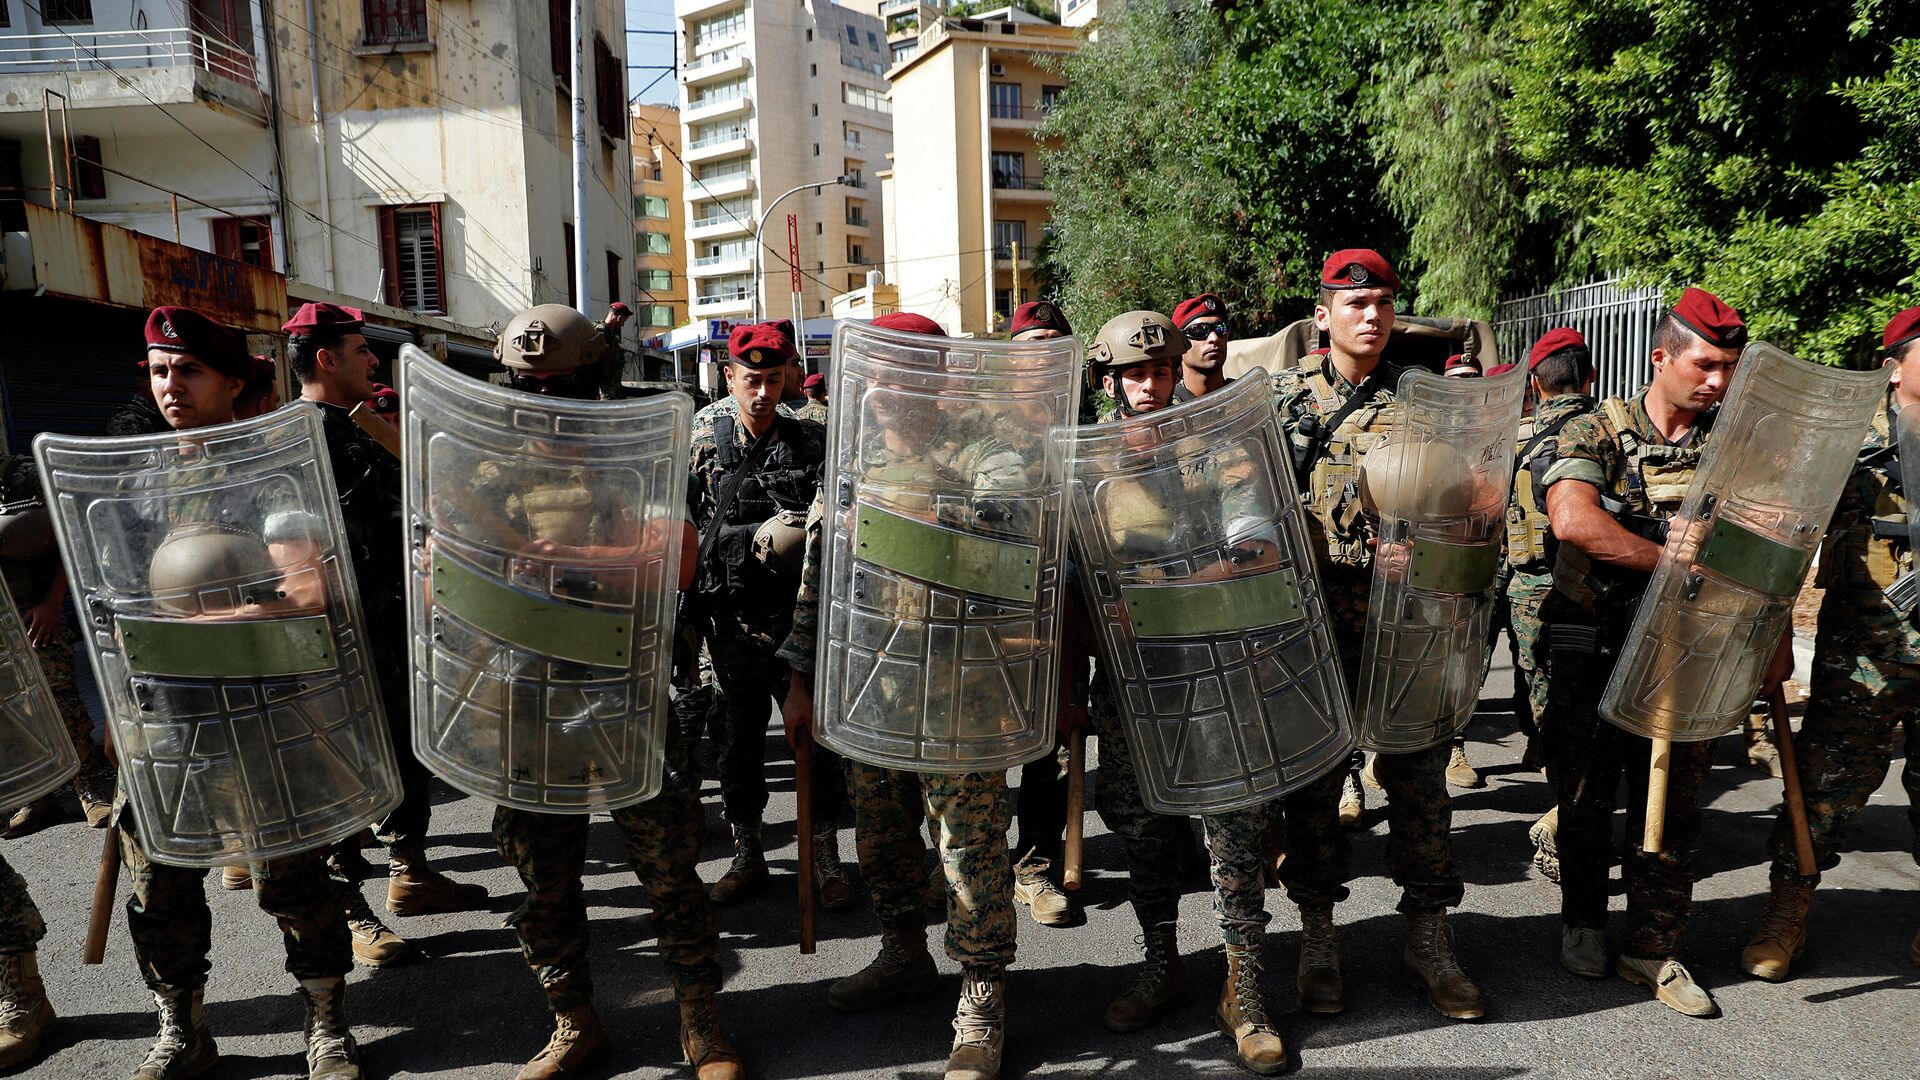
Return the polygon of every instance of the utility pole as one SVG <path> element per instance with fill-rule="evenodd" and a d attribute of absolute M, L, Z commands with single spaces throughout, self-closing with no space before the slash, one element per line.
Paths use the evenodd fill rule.
<path fill-rule="evenodd" d="M 583 41 L 585 26 L 584 0 L 571 0 L 571 64 L 574 250 L 572 254 L 576 287 L 576 308 L 589 319 L 590 267 L 587 199 L 589 181 L 586 126 L 587 118 Z"/>
<path fill-rule="evenodd" d="M 753 321 L 758 322 L 764 320 L 761 292 L 762 270 L 762 255 L 765 245 L 765 235 L 766 224 L 773 211 L 787 198 L 801 191 L 824 188 L 848 183 L 848 176 L 839 176 L 834 179 L 798 185 L 784 192 L 767 205 L 760 216 L 754 235 L 754 268 L 751 300 Z M 794 265 L 794 273 L 798 272 L 797 261 Z"/>
<path fill-rule="evenodd" d="M 799 236 L 797 215 L 789 213 L 786 217 L 788 240 L 788 257 L 790 268 L 790 285 L 795 331 L 798 339 L 794 343 L 801 356 L 804 371 L 806 366 L 806 335 L 803 310 L 802 282 L 799 267 Z"/>

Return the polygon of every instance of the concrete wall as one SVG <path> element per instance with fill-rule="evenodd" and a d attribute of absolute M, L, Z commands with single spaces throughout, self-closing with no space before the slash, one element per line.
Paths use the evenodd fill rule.
<path fill-rule="evenodd" d="M 970 319 L 964 301 L 967 283 L 980 277 L 978 254 L 970 259 L 961 252 L 986 246 L 981 231 L 982 184 L 978 70 L 981 54 L 978 48 L 949 46 L 920 56 L 904 72 L 896 70 L 891 93 L 897 119 L 891 189 L 896 205 L 890 210 L 895 229 L 889 263 L 893 267 L 901 309 L 931 317 L 952 334 L 983 332 L 978 312 Z"/>

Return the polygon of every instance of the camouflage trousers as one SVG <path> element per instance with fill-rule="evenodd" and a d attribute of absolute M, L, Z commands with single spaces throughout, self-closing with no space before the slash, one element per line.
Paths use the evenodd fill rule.
<path fill-rule="evenodd" d="M 1920 666 L 1882 657 L 1920 654 L 1920 634 L 1905 624 L 1889 629 L 1907 640 L 1892 647 L 1872 635 L 1823 617 L 1817 634 L 1810 696 L 1802 725 L 1794 740 L 1804 799 L 1818 870 L 1830 869 L 1839 863 L 1839 849 L 1846 829 L 1884 779 L 1891 761 L 1894 728 L 1903 727 L 1905 763 L 1901 777 L 1908 796 L 1908 813 L 1915 829 L 1914 858 L 1920 862 L 1920 718 L 1914 711 L 1920 696 Z M 1799 873 L 1790 820 L 1783 807 L 1771 836 L 1772 880 L 1783 883 L 1818 884 L 1819 872 L 1807 878 Z"/>
<path fill-rule="evenodd" d="M 35 951 L 38 943 L 45 936 L 46 928 L 40 913 L 29 894 L 25 880 L 0 857 L 0 956 Z"/>
<path fill-rule="evenodd" d="M 1095 791 L 1097 809 L 1106 827 L 1120 837 L 1128 858 L 1130 899 L 1143 930 L 1176 922 L 1181 886 L 1179 833 L 1188 827 L 1183 818 L 1155 813 L 1145 807 L 1132 748 L 1106 680 L 1097 677 L 1090 695 L 1089 716 L 1099 741 L 1100 763 Z M 1202 816 L 1214 894 L 1214 906 L 1224 940 L 1232 944 L 1257 943 L 1271 917 L 1266 908 L 1265 855 L 1262 842 L 1278 804 L 1269 802 L 1245 810 Z"/>
<path fill-rule="evenodd" d="M 114 771 L 100 748 L 93 741 L 93 720 L 78 690 L 74 669 L 74 647 L 78 637 L 68 620 L 63 620 L 61 639 L 44 646 L 37 646 L 35 651 L 77 754 L 80 766 L 72 781 L 73 791 L 84 802 L 106 803 L 112 801 L 115 782 Z"/>
<path fill-rule="evenodd" d="M 766 750 L 770 715 L 786 696 L 791 669 L 774 655 L 774 647 L 718 627 L 708 641 L 725 733 L 718 760 L 723 811 L 729 823 L 759 822 L 767 805 Z M 812 752 L 811 803 L 815 822 L 839 821 L 847 806 L 846 780 L 838 755 L 816 742 Z"/>
<path fill-rule="evenodd" d="M 1558 608 L 1565 599 L 1556 593 L 1544 605 L 1545 624 L 1537 655 L 1549 665 L 1549 699 L 1543 731 L 1548 777 L 1557 795 L 1558 819 L 1557 837 L 1563 924 L 1601 930 L 1607 919 L 1614 814 L 1623 780 L 1626 788 L 1626 853 L 1622 861 L 1627 923 L 1622 955 L 1642 959 L 1673 959 L 1692 907 L 1693 851 L 1702 830 L 1701 797 L 1714 746 L 1713 740 L 1671 743 L 1662 853 L 1641 851 L 1649 778 L 1651 742 L 1607 723 L 1597 710 L 1618 653 L 1618 640 L 1593 645 L 1592 634 L 1563 634 L 1555 645 L 1556 626 L 1582 626 L 1579 614 Z"/>
<path fill-rule="evenodd" d="M 965 965 L 1010 965 L 1016 956 L 1011 861 L 1006 841 L 1014 802 L 1004 773 L 918 773 L 886 769 L 847 759 L 848 796 L 853 808 L 859 867 L 873 898 L 876 913 L 885 925 L 924 926 L 925 850 L 919 831 L 923 821 L 937 829 L 939 854 L 948 885 L 945 948 L 949 957 Z"/>
<path fill-rule="evenodd" d="M 206 895 L 207 868 L 184 868 L 152 861 L 140 840 L 135 815 L 123 808 L 119 816 L 123 868 L 133 887 L 126 905 L 128 927 L 143 979 L 150 990 L 204 987 L 211 965 L 211 914 Z M 286 970 L 299 980 L 344 976 L 352 967 L 351 941 L 344 910 L 345 881 L 329 873 L 324 848 L 250 866 L 258 905 L 278 921 L 286 952 Z"/>
<path fill-rule="evenodd" d="M 717 958 L 717 931 L 710 904 L 696 869 L 704 821 L 690 764 L 691 743 L 675 738 L 668 747 L 669 770 L 660 794 L 643 803 L 611 813 L 622 835 L 625 853 L 652 906 L 658 946 L 679 1001 L 709 997 L 721 988 L 722 975 Z M 548 814 L 498 807 L 491 831 L 500 854 L 517 870 L 528 892 L 511 919 L 526 959 L 556 1012 L 589 1004 L 592 998 L 589 928 L 582 881 L 590 819 L 586 814 Z"/>
<path fill-rule="evenodd" d="M 1507 583 L 1508 623 L 1515 647 L 1515 662 L 1519 678 L 1524 680 L 1534 731 L 1538 733 L 1546 709 L 1549 681 L 1547 672 L 1535 659 L 1541 627 L 1540 616 L 1541 605 L 1553 588 L 1553 577 L 1550 569 L 1542 573 L 1514 572 Z"/>

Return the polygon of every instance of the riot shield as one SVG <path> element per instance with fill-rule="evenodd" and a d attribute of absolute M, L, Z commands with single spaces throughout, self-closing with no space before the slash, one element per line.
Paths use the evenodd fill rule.
<path fill-rule="evenodd" d="M 883 767 L 926 772 L 994 771 L 1026 763 L 1048 753 L 1054 743 L 1066 526 L 1066 469 L 1046 433 L 1072 418 L 1081 348 L 1072 337 L 1026 343 L 937 338 L 842 323 L 833 340 L 834 421 L 829 430 L 821 586 L 823 614 L 816 671 L 816 737 L 849 758 Z"/>
<path fill-rule="evenodd" d="M 1854 372 L 1803 362 L 1764 342 L 1746 347 L 1684 500 L 1670 523 L 1663 552 L 1642 598 L 1600 707 L 1601 715 L 1625 731 L 1650 738 L 1696 741 L 1718 737 L 1744 724 L 1775 650 L 1790 625 L 1793 602 L 1859 450 L 1872 414 L 1884 398 L 1886 370 Z"/>
<path fill-rule="evenodd" d="M 111 440 L 40 434 L 34 447 L 86 640 L 115 739 L 120 777 L 148 853 L 158 861 L 188 866 L 262 861 L 334 843 L 389 813 L 402 795 L 392 747 L 364 644 L 364 623 L 317 409 L 286 408 L 240 423 Z"/>
<path fill-rule="evenodd" d="M 1418 369 L 1403 375 L 1396 390 L 1401 415 L 1393 433 L 1363 461 L 1360 494 L 1364 505 L 1378 516 L 1379 526 L 1356 703 L 1360 746 L 1378 752 L 1413 752 L 1447 741 L 1471 719 L 1481 685 L 1514 460 L 1513 450 L 1527 383 L 1524 368 L 1493 378 L 1449 379 Z"/>
<path fill-rule="evenodd" d="M 504 806 L 545 813 L 591 813 L 640 803 L 659 792 L 663 775 L 671 642 L 683 542 L 692 404 L 683 393 L 609 403 L 548 397 L 488 385 L 440 364 L 419 350 L 402 347 L 400 377 L 405 503 L 410 525 L 409 612 L 413 666 L 413 745 L 422 763 L 458 789 Z"/>
<path fill-rule="evenodd" d="M 58 788 L 78 770 L 78 758 L 21 619 L 7 589 L 0 586 L 0 806 L 13 807 L 25 805 Z"/>
<path fill-rule="evenodd" d="M 1915 507 L 1920 506 L 1920 404 L 1901 407 L 1895 417 L 1895 431 L 1891 433 L 1895 443 L 1901 489 L 1900 495 L 1905 511 L 1910 566 L 1920 564 L 1920 516 Z M 1902 611 L 1912 613 L 1920 601 L 1920 574 L 1911 568 L 1886 589 L 1889 600 Z"/>
<path fill-rule="evenodd" d="M 1158 814 L 1212 814 L 1259 804 L 1300 787 L 1346 759 L 1356 741 L 1350 711 L 1281 425 L 1265 373 L 1257 368 L 1225 388 L 1171 408 L 1059 434 L 1071 448 L 1074 556 L 1102 662 L 1132 748 L 1144 804 Z"/>

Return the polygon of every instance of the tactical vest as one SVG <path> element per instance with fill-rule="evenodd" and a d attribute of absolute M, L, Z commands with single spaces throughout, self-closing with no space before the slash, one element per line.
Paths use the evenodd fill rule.
<path fill-rule="evenodd" d="M 1601 505 L 1631 532 L 1660 545 L 1665 543 L 1667 523 L 1683 502 L 1698 466 L 1702 444 L 1710 428 L 1713 413 L 1702 414 L 1686 447 L 1651 443 L 1633 431 L 1629 405 L 1618 397 L 1604 400 L 1598 410 L 1603 433 L 1619 445 L 1624 459 L 1621 469 L 1601 492 Z M 1555 585 L 1572 591 L 1574 597 L 1589 605 L 1605 604 L 1624 591 L 1636 595 L 1646 582 L 1646 573 L 1622 570 L 1594 562 L 1573 544 L 1558 544 L 1555 559 Z"/>
<path fill-rule="evenodd" d="M 1902 491 L 1895 439 L 1886 409 L 1875 414 L 1871 431 L 1883 440 L 1883 451 L 1865 453 L 1849 484 L 1860 485 L 1857 491 L 1871 509 L 1869 518 L 1856 518 L 1830 531 L 1823 540 L 1815 585 L 1824 588 L 1873 588 L 1884 591 L 1913 569 L 1914 555 L 1909 543 L 1906 494 Z"/>
<path fill-rule="evenodd" d="M 1506 520 L 1506 544 L 1508 564 L 1516 570 L 1528 573 L 1541 573 L 1550 570 L 1554 553 L 1541 483 L 1556 458 L 1558 430 L 1584 411 L 1569 411 L 1545 427 L 1538 424 L 1536 416 L 1523 419 L 1516 442 L 1516 463 Z"/>
<path fill-rule="evenodd" d="M 785 415 L 776 415 L 774 441 L 756 461 L 739 445 L 737 417 L 723 413 L 714 420 L 718 473 L 714 481 L 716 502 L 727 502 L 724 515 L 706 525 L 713 537 L 701 543 L 708 556 L 699 570 L 698 589 L 709 598 L 732 607 L 767 606 L 769 611 L 790 607 L 798 582 L 781 580 L 753 556 L 753 539 L 760 526 L 783 510 L 805 514 L 820 483 L 824 465 L 824 452 L 817 440 L 808 438 L 801 422 Z M 724 496 L 728 487 L 733 487 L 730 500 Z M 785 595 L 784 604 L 775 598 Z"/>
<path fill-rule="evenodd" d="M 1303 502 L 1306 510 L 1321 527 L 1318 531 L 1328 560 L 1336 565 L 1362 569 L 1370 564 L 1371 556 L 1361 524 L 1363 510 L 1358 494 L 1359 467 L 1366 454 L 1383 441 L 1397 423 L 1397 402 L 1377 396 L 1344 417 L 1312 464 L 1307 476 L 1295 480 L 1304 483 Z M 1346 401 L 1326 373 L 1324 357 L 1305 367 L 1301 382 L 1309 391 L 1321 415 L 1337 413 Z"/>

